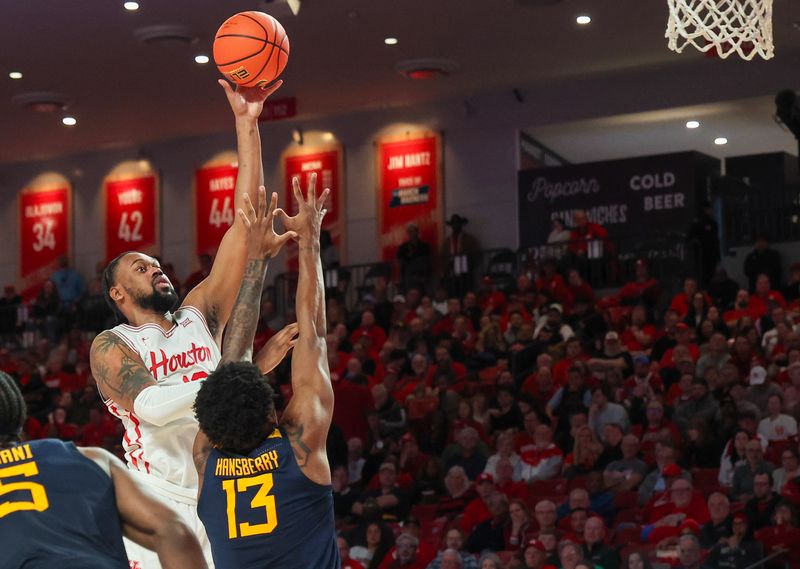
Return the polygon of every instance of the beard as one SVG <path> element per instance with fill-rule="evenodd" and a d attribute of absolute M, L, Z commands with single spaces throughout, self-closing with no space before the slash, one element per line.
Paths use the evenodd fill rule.
<path fill-rule="evenodd" d="M 169 312 L 173 311 L 178 306 L 179 298 L 174 289 L 170 286 L 168 290 L 164 292 L 160 292 L 153 287 L 151 293 L 130 293 L 134 302 L 139 308 L 160 313 Z"/>

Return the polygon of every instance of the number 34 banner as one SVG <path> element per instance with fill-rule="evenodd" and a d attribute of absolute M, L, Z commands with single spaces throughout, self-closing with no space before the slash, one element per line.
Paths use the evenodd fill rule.
<path fill-rule="evenodd" d="M 20 266 L 19 274 L 24 291 L 40 285 L 56 267 L 59 257 L 64 256 L 70 257 L 71 250 L 71 187 L 68 181 L 60 176 L 39 177 L 19 194 Z"/>
<path fill-rule="evenodd" d="M 105 208 L 106 257 L 109 261 L 125 251 L 133 250 L 156 256 L 159 252 L 158 215 L 158 181 L 155 173 L 134 178 L 120 179 L 107 179 L 104 184 Z"/>
<path fill-rule="evenodd" d="M 236 214 L 234 208 L 234 196 L 238 167 L 233 165 L 220 165 L 218 166 L 206 166 L 197 170 L 195 176 L 195 237 L 196 251 L 198 255 L 207 254 L 214 257 L 221 241 L 227 231 L 233 223 Z"/>

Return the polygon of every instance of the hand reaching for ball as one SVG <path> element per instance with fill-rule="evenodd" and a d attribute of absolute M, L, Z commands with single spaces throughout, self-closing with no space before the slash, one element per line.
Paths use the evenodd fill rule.
<path fill-rule="evenodd" d="M 279 80 L 266 88 L 256 87 L 245 87 L 239 86 L 234 90 L 228 82 L 220 78 L 218 82 L 222 87 L 225 92 L 229 103 L 236 117 L 257 119 L 261 114 L 265 100 L 282 86 L 283 81 Z"/>

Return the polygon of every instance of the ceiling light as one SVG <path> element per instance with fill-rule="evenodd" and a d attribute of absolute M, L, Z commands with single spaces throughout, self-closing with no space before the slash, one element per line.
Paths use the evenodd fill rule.
<path fill-rule="evenodd" d="M 123 5 L 126 10 L 130 11 L 134 11 L 138 10 L 140 6 L 138 2 L 134 1 L 125 1 Z"/>
<path fill-rule="evenodd" d="M 13 71 L 9 73 L 9 77 L 12 79 L 19 80 L 17 79 L 22 79 L 23 76 L 21 72 L 15 71 Z"/>
<path fill-rule="evenodd" d="M 77 124 L 77 119 L 71 116 L 66 116 L 62 118 L 62 123 L 66 126 L 73 126 Z"/>
<path fill-rule="evenodd" d="M 292 139 L 295 143 L 299 145 L 303 145 L 304 139 L 302 130 L 298 128 L 297 128 L 292 131 Z"/>
<path fill-rule="evenodd" d="M 691 120 L 686 123 L 686 128 L 691 129 L 695 129 L 700 127 L 700 122 L 695 120 Z"/>
<path fill-rule="evenodd" d="M 207 64 L 209 61 L 209 57 L 206 55 L 201 54 L 196 56 L 195 57 L 194 59 L 196 63 L 201 64 Z"/>
<path fill-rule="evenodd" d="M 331 132 L 326 132 L 322 134 L 322 139 L 329 142 L 334 140 L 334 134 Z"/>
<path fill-rule="evenodd" d="M 586 15 L 581 15 L 577 16 L 576 21 L 579 25 L 588 25 L 592 21 L 590 16 Z"/>
<path fill-rule="evenodd" d="M 724 145 L 728 143 L 728 139 L 724 137 L 719 137 L 714 140 L 715 145 Z"/>
<path fill-rule="evenodd" d="M 384 39 L 384 43 L 387 45 L 394 45 L 398 44 L 398 39 L 394 37 L 388 37 Z"/>

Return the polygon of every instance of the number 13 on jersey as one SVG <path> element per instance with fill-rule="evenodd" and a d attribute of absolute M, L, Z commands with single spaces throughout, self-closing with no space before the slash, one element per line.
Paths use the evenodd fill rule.
<path fill-rule="evenodd" d="M 273 476 L 270 472 L 256 476 L 243 478 L 224 480 L 222 486 L 226 496 L 228 535 L 231 539 L 272 533 L 277 526 L 278 521 L 277 517 L 275 497 L 269 494 L 273 487 Z M 237 494 L 242 493 L 255 486 L 259 488 L 250 503 L 250 509 L 255 510 L 263 507 L 265 518 L 265 523 L 253 524 L 237 521 Z"/>

